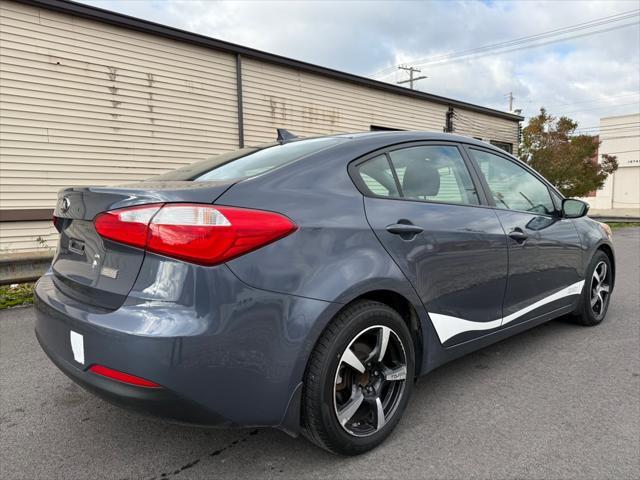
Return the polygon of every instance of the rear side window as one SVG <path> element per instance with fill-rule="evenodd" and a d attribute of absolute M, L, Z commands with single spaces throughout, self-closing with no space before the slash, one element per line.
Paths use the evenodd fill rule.
<path fill-rule="evenodd" d="M 152 181 L 165 180 L 221 181 L 235 179 L 244 179 L 256 176 L 274 169 L 347 140 L 346 138 L 332 137 L 319 138 L 300 140 L 282 144 L 275 144 L 254 148 L 249 148 L 223 154 L 216 157 L 181 168 L 153 178 Z"/>
<path fill-rule="evenodd" d="M 362 181 L 371 194 L 379 196 L 398 197 L 416 200 L 433 201 L 447 203 L 476 205 L 480 203 L 469 172 L 457 147 L 453 146 L 417 146 L 391 151 L 388 158 L 384 155 L 373 158 L 358 166 L 358 173 Z"/>
<path fill-rule="evenodd" d="M 367 188 L 373 195 L 392 197 L 400 197 L 399 192 L 390 163 L 384 154 L 367 161 L 359 167 L 359 175 Z"/>

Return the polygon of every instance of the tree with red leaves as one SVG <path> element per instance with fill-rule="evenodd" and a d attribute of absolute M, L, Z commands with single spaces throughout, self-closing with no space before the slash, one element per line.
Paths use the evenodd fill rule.
<path fill-rule="evenodd" d="M 528 124 L 523 130 L 523 139 L 519 149 L 520 159 L 539 172 L 562 192 L 566 197 L 582 197 L 593 191 L 600 189 L 604 185 L 606 178 L 618 168 L 617 157 L 609 155 L 602 155 L 599 162 L 592 160 L 597 155 L 600 142 L 598 137 L 587 135 L 576 134 L 577 122 L 565 116 L 558 118 L 554 117 L 547 113 L 545 109 L 541 107 L 539 116 L 531 117 Z"/>

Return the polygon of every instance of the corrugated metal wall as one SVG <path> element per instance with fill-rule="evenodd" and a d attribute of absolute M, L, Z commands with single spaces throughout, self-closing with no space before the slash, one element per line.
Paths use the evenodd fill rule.
<path fill-rule="evenodd" d="M 144 178 L 238 147 L 238 130 L 235 55 L 161 37 L 4 0 L 0 2 L 0 209 L 53 208 L 59 188 L 71 185 L 115 184 Z M 303 136 L 370 129 L 371 125 L 394 128 L 443 131 L 447 106 L 244 57 L 242 65 L 245 144 L 250 145 L 273 141 L 276 127 L 283 127 Z M 55 245 L 55 232 L 48 222 L 0 222 L 0 251 L 32 250 Z M 516 144 L 517 122 L 456 108 L 456 133 Z"/>

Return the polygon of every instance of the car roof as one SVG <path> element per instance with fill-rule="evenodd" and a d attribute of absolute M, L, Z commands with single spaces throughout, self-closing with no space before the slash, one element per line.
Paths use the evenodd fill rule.
<path fill-rule="evenodd" d="M 357 142 L 361 142 L 366 143 L 370 141 L 387 141 L 389 144 L 416 141 L 444 141 L 464 143 L 492 149 L 505 155 L 509 153 L 494 146 L 487 142 L 470 137 L 450 133 L 422 131 L 372 131 L 370 132 L 359 132 L 328 135 L 326 137 L 348 138 Z"/>

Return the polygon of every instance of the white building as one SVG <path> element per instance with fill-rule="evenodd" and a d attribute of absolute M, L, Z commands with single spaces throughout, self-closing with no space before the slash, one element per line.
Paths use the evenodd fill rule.
<path fill-rule="evenodd" d="M 601 143 L 598 156 L 605 154 L 616 156 L 619 166 L 618 170 L 607 178 L 605 185 L 593 196 L 584 198 L 591 206 L 590 213 L 606 216 L 629 216 L 640 217 L 640 113 L 626 115 L 601 118 L 600 123 L 600 137 Z"/>

